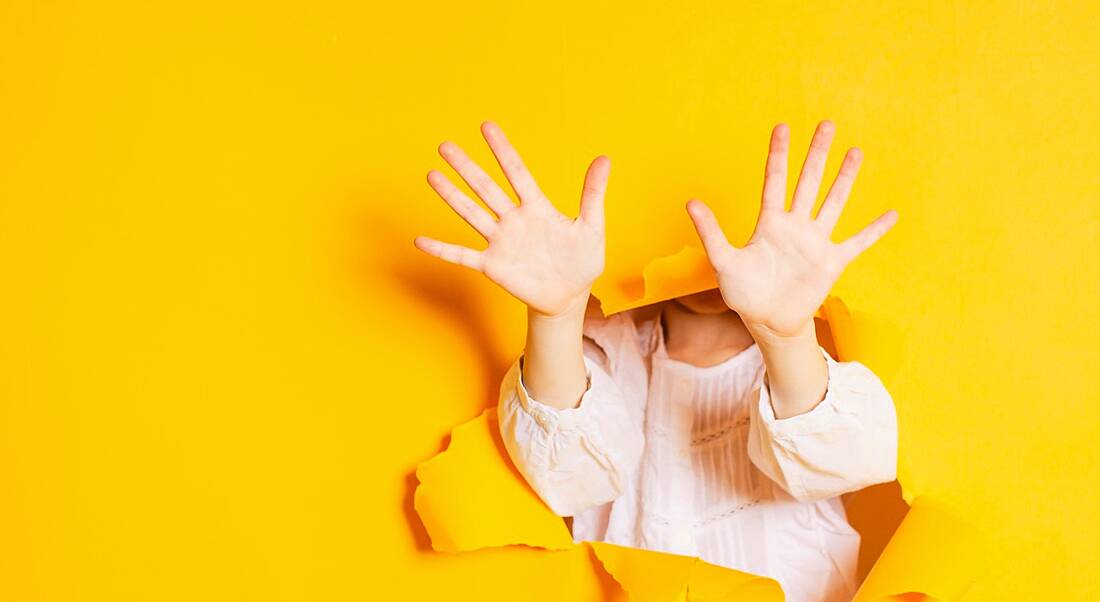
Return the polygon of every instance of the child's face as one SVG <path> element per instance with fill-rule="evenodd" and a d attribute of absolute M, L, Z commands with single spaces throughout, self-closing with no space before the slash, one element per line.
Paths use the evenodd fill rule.
<path fill-rule="evenodd" d="M 707 315 L 724 313 L 732 310 L 727 306 L 721 295 L 720 290 L 716 288 L 689 295 L 675 298 L 673 301 L 679 304 L 694 313 Z"/>

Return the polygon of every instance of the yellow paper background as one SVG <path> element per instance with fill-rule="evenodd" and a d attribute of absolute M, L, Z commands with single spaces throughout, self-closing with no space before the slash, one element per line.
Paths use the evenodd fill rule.
<path fill-rule="evenodd" d="M 906 352 L 894 383 L 910 489 L 995 532 L 989 576 L 968 591 L 966 600 L 1083 600 L 1099 598 L 1096 485 L 1100 474 L 1098 255 L 1100 48 L 1097 4 L 940 3 L 915 10 L 909 3 L 735 5 L 438 3 L 12 2 L 0 4 L 0 317 L 0 600 L 589 599 L 609 591 L 582 547 L 557 553 L 514 546 L 451 556 L 432 553 L 412 505 L 415 466 L 443 449 L 447 433 L 493 404 L 502 372 L 522 346 L 523 308 L 475 275 L 430 262 L 410 245 L 418 232 L 472 245 L 479 242 L 422 181 L 440 140 L 453 139 L 490 166 L 476 124 L 487 117 L 502 124 L 559 207 L 575 212 L 583 168 L 597 152 L 613 157 L 608 202 L 608 280 L 637 279 L 648 260 L 675 252 L 693 237 L 682 203 L 693 196 L 712 202 L 734 241 L 747 237 L 756 210 L 768 130 L 781 119 L 792 125 L 792 184 L 815 122 L 826 117 L 838 123 L 836 149 L 858 145 L 866 158 L 838 236 L 894 206 L 902 217 L 895 230 L 847 271 L 835 290 L 849 306 L 884 316 L 904 333 Z"/>

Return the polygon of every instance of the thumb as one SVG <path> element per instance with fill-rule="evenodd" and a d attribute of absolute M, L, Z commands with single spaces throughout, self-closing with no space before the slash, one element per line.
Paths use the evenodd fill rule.
<path fill-rule="evenodd" d="M 716 266 L 721 258 L 727 255 L 731 248 L 711 209 L 704 203 L 696 199 L 692 199 L 687 203 L 686 207 L 705 250 L 712 264 Z"/>
<path fill-rule="evenodd" d="M 610 158 L 600 155 L 593 160 L 586 173 L 580 206 L 580 219 L 592 227 L 601 230 L 604 226 L 604 198 L 610 170 Z"/>

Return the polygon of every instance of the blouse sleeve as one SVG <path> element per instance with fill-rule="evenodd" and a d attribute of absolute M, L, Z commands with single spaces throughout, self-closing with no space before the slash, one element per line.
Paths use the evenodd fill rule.
<path fill-rule="evenodd" d="M 775 418 L 767 383 L 761 385 L 758 399 L 750 405 L 749 457 L 756 466 L 800 502 L 830 498 L 875 484 L 896 479 L 897 451 L 897 418 L 892 399 L 879 378 L 867 367 L 857 362 L 837 362 L 822 348 L 828 367 L 828 386 L 824 399 L 808 412 L 782 419 Z"/>
<path fill-rule="evenodd" d="M 599 361 L 593 345 L 587 345 L 584 360 L 589 384 L 576 408 L 558 409 L 539 402 L 529 394 L 522 380 L 522 355 L 510 368 L 501 385 L 498 416 L 505 446 L 515 465 L 542 500 L 559 516 L 573 516 L 589 508 L 604 504 L 618 497 L 639 461 L 643 445 L 643 430 L 634 413 L 629 410 L 619 387 Z"/>

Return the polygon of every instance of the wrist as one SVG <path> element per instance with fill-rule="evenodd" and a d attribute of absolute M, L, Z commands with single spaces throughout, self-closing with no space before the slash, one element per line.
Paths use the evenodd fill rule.
<path fill-rule="evenodd" d="M 765 363 L 766 384 L 770 393 L 772 410 L 778 420 L 801 414 L 813 409 L 826 395 L 828 384 L 828 366 L 818 344 L 814 322 L 811 318 L 801 327 L 790 332 L 778 333 L 771 328 L 759 326 L 750 327 L 750 332 L 756 341 Z"/>
<path fill-rule="evenodd" d="M 550 312 L 542 311 L 528 305 L 528 317 L 529 321 L 550 323 L 567 322 L 579 319 L 583 320 L 590 296 L 590 288 L 585 290 L 559 304 L 560 309 Z"/>
<path fill-rule="evenodd" d="M 521 367 L 524 383 L 533 397 L 550 406 L 561 409 L 575 408 L 587 387 L 587 377 L 583 351 L 583 327 L 588 298 L 587 294 L 569 300 L 562 312 L 546 314 L 528 306 L 528 324 L 524 356 Z"/>
<path fill-rule="evenodd" d="M 796 329 L 780 331 L 761 323 L 757 324 L 746 323 L 746 327 L 758 346 L 763 351 L 780 351 L 811 346 L 816 349 L 818 345 L 815 325 L 812 317 Z"/>

